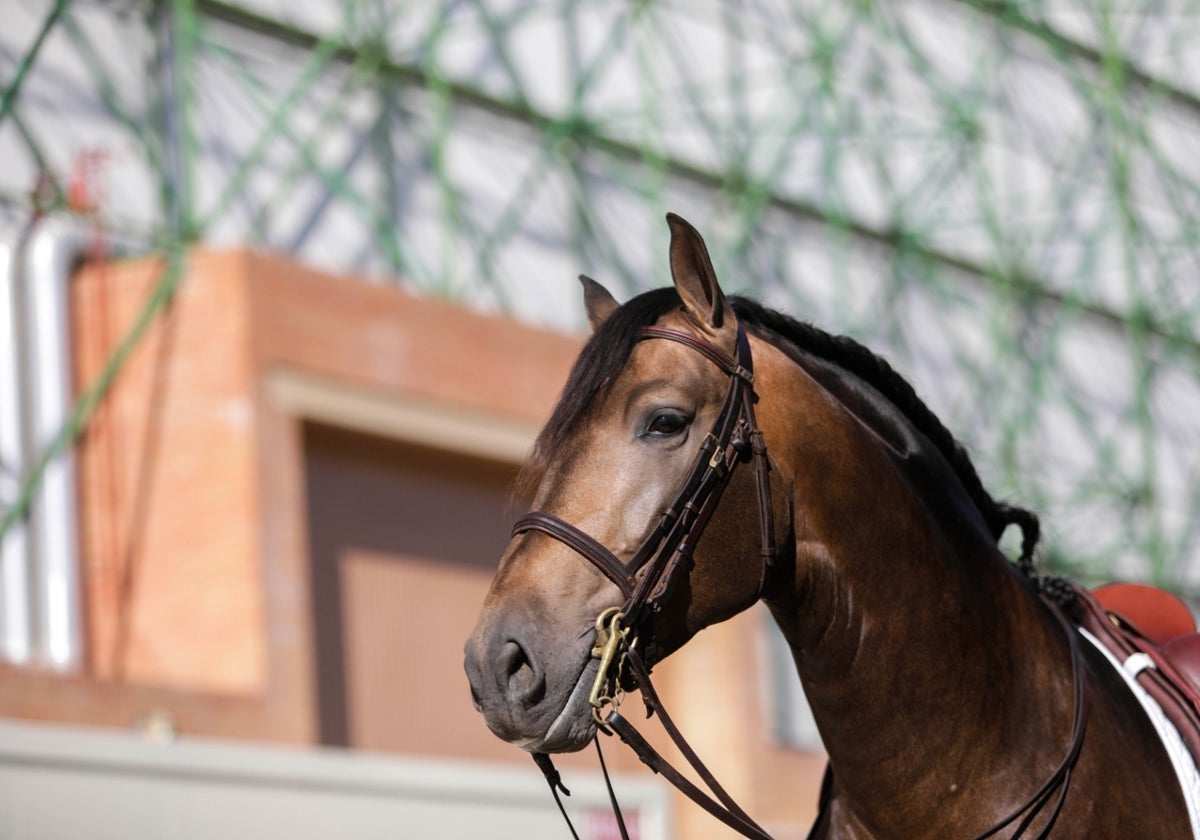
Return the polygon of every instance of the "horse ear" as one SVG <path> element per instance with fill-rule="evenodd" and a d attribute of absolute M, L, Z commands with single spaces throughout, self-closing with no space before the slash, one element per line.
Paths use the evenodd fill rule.
<path fill-rule="evenodd" d="M 580 275 L 579 278 L 584 290 L 584 301 L 589 321 L 593 330 L 599 327 L 620 305 L 613 297 L 606 288 L 596 281 L 585 275 Z"/>
<path fill-rule="evenodd" d="M 726 305 L 724 296 L 720 288 L 705 244 L 699 232 L 687 221 L 672 213 L 668 213 L 666 218 L 671 231 L 670 254 L 670 265 L 675 287 L 688 311 L 701 325 L 714 329 L 720 329 L 724 318 Z"/>

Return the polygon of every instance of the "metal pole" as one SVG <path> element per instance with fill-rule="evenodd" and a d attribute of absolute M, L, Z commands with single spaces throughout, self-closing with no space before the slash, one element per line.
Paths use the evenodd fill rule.
<path fill-rule="evenodd" d="M 158 62 L 163 140 L 163 199 L 172 234 L 182 241 L 188 241 L 196 236 L 193 185 L 196 142 L 193 126 L 196 20 L 194 3 L 190 0 L 159 0 L 155 7 L 154 24 L 159 42 Z"/>

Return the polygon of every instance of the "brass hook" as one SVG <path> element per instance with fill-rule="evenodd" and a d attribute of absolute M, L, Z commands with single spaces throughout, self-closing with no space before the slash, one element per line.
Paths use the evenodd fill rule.
<path fill-rule="evenodd" d="M 602 612 L 596 619 L 596 642 L 592 651 L 592 657 L 601 659 L 588 702 L 595 709 L 599 709 L 607 702 L 611 702 L 612 698 L 604 693 L 609 681 L 608 674 L 621 644 L 626 640 L 627 630 L 620 627 L 619 621 L 624 617 L 619 607 L 611 607 Z"/>

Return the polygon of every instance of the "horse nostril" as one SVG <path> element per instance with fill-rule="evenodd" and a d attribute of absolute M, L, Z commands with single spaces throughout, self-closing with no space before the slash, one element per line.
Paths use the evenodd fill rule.
<path fill-rule="evenodd" d="M 509 641 L 502 646 L 500 654 L 499 663 L 506 678 L 510 681 L 521 668 L 528 666 L 528 661 L 524 651 L 515 641 Z"/>
<path fill-rule="evenodd" d="M 523 647 L 515 641 L 509 641 L 502 647 L 498 663 L 505 677 L 510 698 L 519 701 L 527 707 L 535 706 L 545 695 L 545 677 L 529 658 Z"/>

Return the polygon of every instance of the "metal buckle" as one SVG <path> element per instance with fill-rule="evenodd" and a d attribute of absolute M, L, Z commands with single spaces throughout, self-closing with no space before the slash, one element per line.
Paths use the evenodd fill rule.
<path fill-rule="evenodd" d="M 620 621 L 624 616 L 619 607 L 610 607 L 602 612 L 595 621 L 596 639 L 591 656 L 600 660 L 596 677 L 587 701 L 593 710 L 593 716 L 602 723 L 599 712 L 606 705 L 619 706 L 624 697 L 624 693 L 619 684 L 620 672 L 624 657 L 617 658 L 619 650 L 624 643 L 627 647 L 628 629 L 620 627 Z M 609 672 L 613 665 L 616 659 L 616 674 L 609 680 Z"/>
<path fill-rule="evenodd" d="M 722 449 L 718 449 L 709 460 L 708 464 L 709 468 L 721 472 L 724 468 L 724 453 Z"/>
<path fill-rule="evenodd" d="M 724 462 L 724 446 L 721 440 L 710 430 L 706 435 L 703 443 L 707 446 L 710 442 L 713 447 L 713 452 L 708 462 L 709 469 L 717 470 L 723 466 Z"/>

